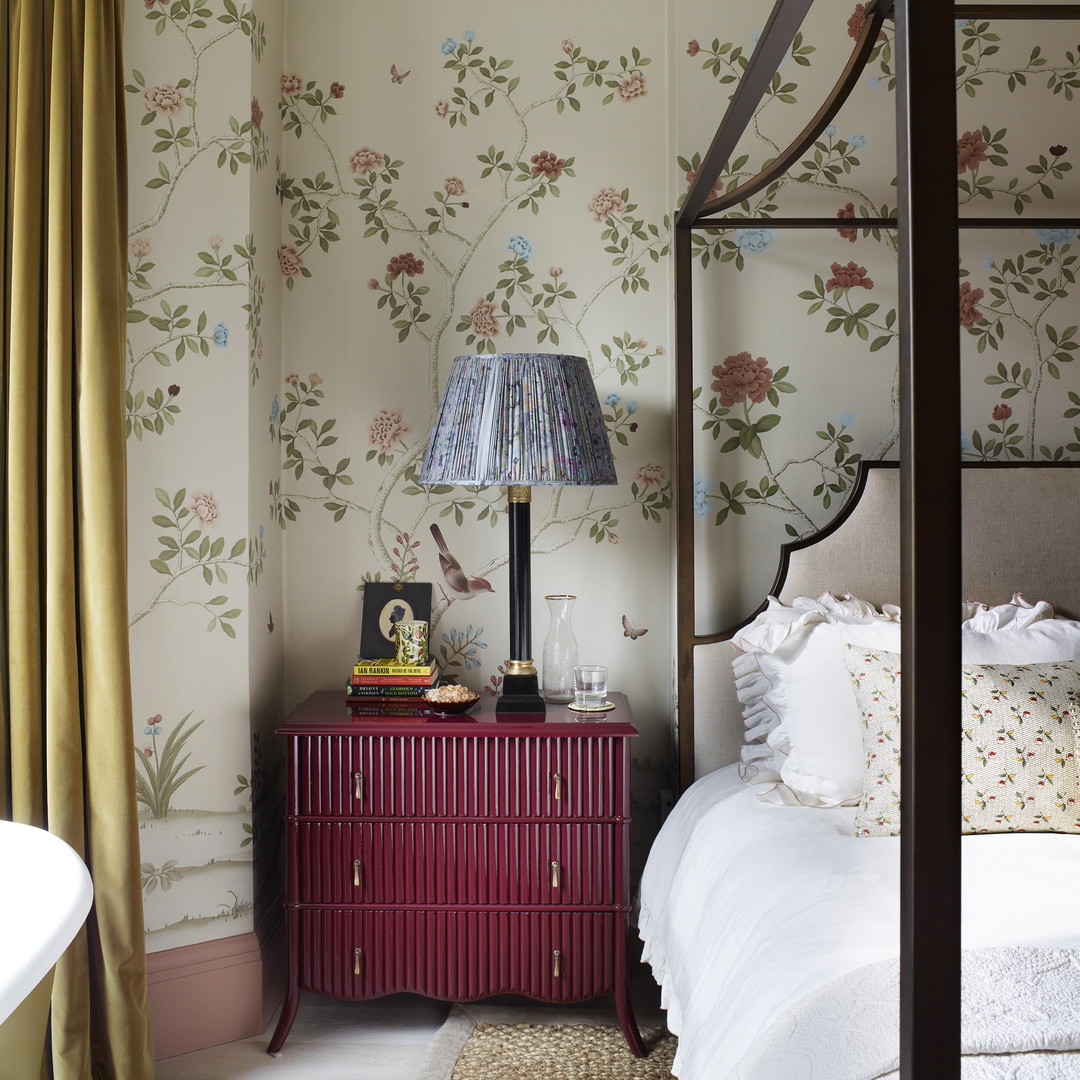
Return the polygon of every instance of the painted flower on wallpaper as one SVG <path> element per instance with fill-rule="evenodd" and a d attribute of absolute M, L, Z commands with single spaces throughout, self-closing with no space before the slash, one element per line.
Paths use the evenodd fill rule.
<path fill-rule="evenodd" d="M 440 47 L 440 50 L 443 55 L 451 55 L 457 49 L 457 41 L 452 37 L 445 38 Z"/>
<path fill-rule="evenodd" d="M 287 73 L 283 72 L 280 78 L 280 91 L 283 96 L 292 96 L 300 93 L 303 89 L 303 81 L 299 75 L 294 73 Z"/>
<path fill-rule="evenodd" d="M 225 347 L 228 343 L 229 332 L 225 322 L 220 322 L 215 325 L 213 333 L 213 341 L 215 346 L 220 347 Z"/>
<path fill-rule="evenodd" d="M 619 394 L 612 392 L 605 397 L 604 402 L 609 407 L 616 405 L 621 401 L 621 397 Z"/>
<path fill-rule="evenodd" d="M 653 486 L 656 487 L 662 487 L 666 482 L 666 477 L 663 469 L 660 465 L 652 463 L 644 463 L 638 469 L 635 478 L 638 483 L 645 487 Z"/>
<path fill-rule="evenodd" d="M 962 174 L 969 169 L 975 170 L 978 165 L 987 160 L 986 151 L 990 148 L 981 131 L 966 131 L 957 142 L 957 164 L 958 174 Z"/>
<path fill-rule="evenodd" d="M 336 81 L 331 83 L 330 90 L 331 95 L 336 99 L 342 99 L 344 96 L 346 88 L 344 84 Z"/>
<path fill-rule="evenodd" d="M 965 281 L 960 284 L 959 299 L 959 314 L 961 326 L 968 328 L 972 327 L 983 318 L 982 314 L 975 305 L 984 298 L 984 291 L 980 288 L 972 288 L 970 281 Z"/>
<path fill-rule="evenodd" d="M 832 277 L 825 284 L 825 290 L 831 290 L 856 287 L 862 287 L 868 289 L 874 288 L 874 282 L 866 276 L 867 272 L 866 268 L 858 265 L 854 261 L 850 261 L 845 267 L 837 262 L 831 264 Z"/>
<path fill-rule="evenodd" d="M 167 84 L 148 87 L 143 93 L 145 109 L 149 112 L 154 112 L 163 117 L 175 117 L 184 109 L 184 94 L 174 86 Z"/>
<path fill-rule="evenodd" d="M 623 100 L 628 102 L 647 94 L 645 77 L 638 69 L 630 72 L 618 82 L 617 93 Z"/>
<path fill-rule="evenodd" d="M 694 514 L 696 518 L 703 519 L 707 516 L 709 508 L 708 503 L 708 497 L 713 485 L 712 482 L 699 475 L 695 475 L 693 485 Z"/>
<path fill-rule="evenodd" d="M 563 39 L 561 46 L 564 53 L 568 55 L 574 51 L 575 45 L 571 39 Z"/>
<path fill-rule="evenodd" d="M 700 43 L 695 39 L 691 39 L 688 44 L 686 51 L 688 56 L 692 57 L 696 56 L 700 50 Z"/>
<path fill-rule="evenodd" d="M 280 404 L 278 396 L 276 394 L 272 400 L 270 411 L 270 421 L 271 425 L 276 425 L 280 416 Z"/>
<path fill-rule="evenodd" d="M 851 427 L 855 422 L 855 418 L 853 414 L 849 412 L 842 412 L 837 417 L 837 422 L 843 427 Z"/>
<path fill-rule="evenodd" d="M 588 203 L 587 208 L 592 214 L 595 221 L 607 223 L 611 213 L 619 213 L 625 210 L 625 202 L 620 192 L 613 187 L 604 187 L 599 190 Z"/>
<path fill-rule="evenodd" d="M 556 279 L 563 275 L 564 271 L 564 267 L 551 267 L 548 272 L 550 276 L 554 279 Z"/>
<path fill-rule="evenodd" d="M 384 168 L 386 164 L 384 154 L 366 147 L 362 147 L 351 156 L 349 163 L 350 172 L 363 176 L 371 171 Z"/>
<path fill-rule="evenodd" d="M 1049 153 L 1055 157 L 1059 157 L 1065 154 L 1068 148 L 1066 146 L 1059 144 L 1049 146 Z"/>
<path fill-rule="evenodd" d="M 465 192 L 465 185 L 462 179 L 456 176 L 444 178 L 444 189 L 447 194 L 453 196 L 462 196 Z"/>
<path fill-rule="evenodd" d="M 292 386 L 296 386 L 299 382 L 299 375 L 296 373 L 291 373 L 286 376 L 285 382 Z"/>
<path fill-rule="evenodd" d="M 384 454 L 392 451 L 396 442 L 412 429 L 403 421 L 403 410 L 399 409 L 380 409 L 376 414 L 369 428 L 369 444 Z"/>
<path fill-rule="evenodd" d="M 1070 244 L 1076 241 L 1077 233 L 1076 228 L 1056 227 L 1048 227 L 1034 230 L 1034 233 L 1044 245 L 1056 244 L 1057 245 Z"/>
<path fill-rule="evenodd" d="M 150 253 L 151 249 L 151 245 L 149 240 L 143 237 L 136 237 L 130 242 L 129 249 L 132 255 L 138 258 L 144 257 Z"/>
<path fill-rule="evenodd" d="M 867 144 L 867 139 L 865 135 L 857 133 L 850 135 L 847 141 L 854 148 L 859 149 L 864 148 Z"/>
<path fill-rule="evenodd" d="M 773 373 L 764 357 L 753 359 L 748 351 L 726 357 L 723 363 L 712 368 L 714 379 L 711 385 L 712 390 L 720 395 L 720 402 L 723 407 L 729 407 L 749 400 L 756 404 L 763 401 L 772 387 Z"/>
<path fill-rule="evenodd" d="M 440 99 L 435 104 L 434 109 L 437 116 L 441 118 L 445 118 L 450 108 L 450 102 L 444 99 Z"/>
<path fill-rule="evenodd" d="M 311 372 L 308 377 L 309 384 L 312 388 L 316 387 L 324 382 L 323 378 L 316 372 Z"/>
<path fill-rule="evenodd" d="M 855 40 L 859 39 L 862 33 L 866 19 L 866 9 L 864 3 L 857 3 L 853 12 L 847 21 L 847 32 L 848 36 Z"/>
<path fill-rule="evenodd" d="M 545 150 L 531 156 L 531 175 L 536 176 L 543 174 L 548 181 L 554 181 L 560 178 L 566 165 L 566 160 L 549 151 Z"/>
<path fill-rule="evenodd" d="M 280 268 L 283 275 L 288 278 L 294 278 L 300 275 L 305 263 L 295 245 L 282 243 L 278 248 L 278 259 Z"/>
<path fill-rule="evenodd" d="M 1006 404 L 1002 403 L 995 406 L 992 411 L 992 419 L 996 421 L 1001 421 L 1009 419 L 1013 414 L 1012 408 Z"/>
<path fill-rule="evenodd" d="M 745 254 L 759 254 L 765 252 L 771 245 L 775 237 L 773 230 L 766 228 L 742 228 L 735 230 L 734 242 Z"/>
<path fill-rule="evenodd" d="M 514 234 L 509 237 L 506 247 L 521 258 L 527 261 L 531 256 L 533 249 L 530 241 L 523 234 Z"/>
<path fill-rule="evenodd" d="M 188 505 L 188 509 L 192 510 L 199 519 L 203 526 L 215 526 L 219 517 L 219 511 L 212 493 L 193 493 L 192 502 Z"/>
<path fill-rule="evenodd" d="M 219 234 L 211 234 L 208 239 L 208 246 L 213 250 L 218 250 L 225 244 L 225 238 Z"/>
<path fill-rule="evenodd" d="M 170 397 L 174 397 L 178 396 L 180 392 L 180 388 L 179 384 L 170 384 L 167 389 L 168 394 Z"/>
<path fill-rule="evenodd" d="M 412 252 L 406 252 L 391 258 L 386 267 L 387 275 L 391 280 L 396 280 L 403 273 L 410 278 L 424 273 L 424 261 L 416 258 Z"/>
<path fill-rule="evenodd" d="M 852 243 L 856 242 L 858 231 L 856 228 L 837 227 L 837 232 L 841 237 Z M 838 219 L 854 219 L 854 203 L 848 202 L 845 207 L 837 211 L 836 215 Z"/>
<path fill-rule="evenodd" d="M 824 130 L 824 134 L 828 137 L 835 137 L 838 131 L 838 128 L 836 124 L 829 124 Z"/>
<path fill-rule="evenodd" d="M 253 130 L 257 132 L 261 132 L 264 114 L 258 98 L 253 96 L 251 100 L 251 122 Z"/>
<path fill-rule="evenodd" d="M 481 297 L 476 303 L 470 313 L 470 318 L 473 331 L 479 338 L 490 340 L 499 334 L 499 325 L 495 315 L 495 304 Z"/>
<path fill-rule="evenodd" d="M 711 187 L 706 200 L 710 201 L 719 197 L 722 192 L 722 182 L 719 178 Z M 687 190 L 689 191 L 697 177 L 699 170 L 695 170 L 686 171 Z"/>
<path fill-rule="evenodd" d="M 471 30 L 467 30 L 463 32 L 462 37 L 465 42 L 471 42 L 475 39 L 476 35 L 475 31 Z"/>

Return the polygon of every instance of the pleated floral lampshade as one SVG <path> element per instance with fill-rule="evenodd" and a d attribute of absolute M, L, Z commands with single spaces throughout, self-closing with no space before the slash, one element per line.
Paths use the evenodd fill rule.
<path fill-rule="evenodd" d="M 515 353 L 459 356 L 453 361 L 441 408 L 420 473 L 421 484 L 498 485 L 542 486 L 547 485 L 611 486 L 618 481 L 596 391 L 586 359 L 572 355 Z"/>

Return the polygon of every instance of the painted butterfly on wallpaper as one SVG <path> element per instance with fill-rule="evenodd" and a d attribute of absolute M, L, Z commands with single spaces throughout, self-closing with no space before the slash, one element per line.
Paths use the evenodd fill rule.
<path fill-rule="evenodd" d="M 397 84 L 402 84 L 405 78 L 411 73 L 411 69 L 399 74 L 396 64 L 392 64 L 390 70 L 390 77 L 392 81 Z"/>
<path fill-rule="evenodd" d="M 648 628 L 635 628 L 631 623 L 625 614 L 621 618 L 624 636 L 635 640 L 648 632 Z"/>

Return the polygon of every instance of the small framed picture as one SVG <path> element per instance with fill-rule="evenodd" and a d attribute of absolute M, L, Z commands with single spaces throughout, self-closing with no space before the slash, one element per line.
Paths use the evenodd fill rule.
<path fill-rule="evenodd" d="M 429 621 L 431 612 L 432 583 L 369 582 L 364 585 L 359 657 L 366 660 L 396 656 L 396 643 L 394 628 L 398 622 Z"/>

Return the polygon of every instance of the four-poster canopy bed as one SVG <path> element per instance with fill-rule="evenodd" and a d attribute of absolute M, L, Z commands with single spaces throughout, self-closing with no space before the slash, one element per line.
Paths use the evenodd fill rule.
<path fill-rule="evenodd" d="M 967 764 L 958 739 L 940 739 L 939 731 L 955 731 L 961 663 L 1023 663 L 1080 659 L 1075 642 L 1002 656 L 1005 641 L 1045 631 L 1046 606 L 1001 602 L 1016 592 L 1053 603 L 1060 615 L 1080 619 L 1080 585 L 1067 569 L 1080 519 L 1080 468 L 1028 464 L 961 468 L 955 440 L 960 424 L 960 342 L 955 295 L 915 268 L 958 265 L 960 228 L 1017 228 L 1015 219 L 959 217 L 956 192 L 955 18 L 1077 20 L 1080 5 L 946 5 L 937 0 L 881 0 L 867 4 L 863 31 L 831 95 L 799 136 L 760 176 L 717 198 L 708 198 L 814 0 L 778 0 L 676 220 L 678 536 L 678 751 L 682 789 L 704 776 L 680 801 L 654 848 L 642 882 L 642 934 L 681 1043 L 675 1073 L 686 1080 L 727 1076 L 766 1080 L 876 1076 L 870 1056 L 851 1066 L 838 1042 L 858 1041 L 857 1024 L 836 1026 L 846 1007 L 827 995 L 859 964 L 872 997 L 896 999 L 896 920 L 899 924 L 898 1006 L 876 1013 L 865 1038 L 893 1044 L 902 1080 L 961 1077 L 961 928 L 964 921 L 964 992 L 970 1001 L 1036 983 L 1007 965 L 1058 954 L 1078 989 L 1080 936 L 1067 920 L 1050 919 L 1044 936 L 1015 934 L 1007 919 L 971 926 L 971 904 L 961 910 L 961 853 L 965 893 L 993 885 L 986 843 L 961 846 L 961 830 L 941 827 L 968 812 L 957 779 Z M 769 184 L 812 145 L 857 83 L 886 18 L 894 20 L 897 63 L 898 218 L 858 218 L 857 227 L 899 230 L 900 464 L 863 470 L 850 510 L 820 534 L 823 543 L 801 542 L 787 547 L 769 608 L 737 639 L 746 654 L 794 637 L 792 628 L 849 622 L 872 624 L 878 639 L 848 642 L 852 649 L 902 650 L 904 663 L 892 673 L 902 692 L 899 841 L 864 841 L 851 836 L 851 799 L 826 799 L 788 816 L 795 840 L 774 831 L 779 815 L 756 796 L 772 786 L 774 802 L 798 802 L 782 782 L 751 789 L 720 767 L 737 759 L 745 738 L 743 780 L 763 762 L 768 734 L 749 730 L 748 689 L 734 686 L 732 639 L 740 629 L 702 635 L 695 616 L 692 232 L 732 225 L 723 214 Z M 1016 1046 L 986 1031 L 970 1054 L 1020 1054 L 1005 1073 L 984 1056 L 966 1058 L 964 1076 L 1080 1077 L 1080 1031 L 1059 1032 L 1041 1044 L 1018 1024 Z M 848 947 L 843 937 L 785 941 L 784 928 L 808 931 L 807 912 L 827 924 L 852 906 L 849 892 L 828 893 L 794 875 L 803 849 L 844 885 L 856 879 L 867 887 L 864 933 L 879 940 Z M 1068 898 L 1080 884 L 1077 842 L 1064 835 L 1009 836 L 1009 870 L 1027 878 L 1054 870 L 1044 887 Z M 1010 958 L 981 990 L 973 966 L 996 943 L 1037 947 Z M 836 218 L 742 218 L 737 223 L 791 229 L 836 228 Z M 966 612 L 975 622 L 942 618 L 973 597 L 1000 606 Z M 969 650 L 971 632 L 991 638 L 988 662 Z M 826 1033 L 822 1060 L 800 1039 L 810 1030 Z M 1024 217 L 1023 226 L 1079 226 L 1080 220 Z M 748 896 L 731 883 L 742 874 L 759 893 Z M 774 869 L 765 856 L 769 847 L 791 862 Z M 1052 1012 L 1062 987 L 1043 986 Z M 964 1013 L 965 1040 L 980 1019 Z M 853 593 L 875 608 L 832 596 Z M 724 823 L 721 833 L 706 831 L 710 817 Z M 849 668 L 847 687 L 866 673 Z M 770 938 L 759 951 L 754 934 Z M 904 619 L 888 617 L 898 603 Z M 830 950 L 845 957 L 831 966 Z"/>

